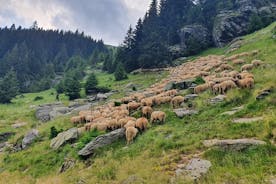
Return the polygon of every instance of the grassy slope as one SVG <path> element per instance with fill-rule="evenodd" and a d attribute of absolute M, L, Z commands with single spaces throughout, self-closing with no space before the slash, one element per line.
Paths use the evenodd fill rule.
<path fill-rule="evenodd" d="M 203 139 L 222 138 L 232 138 L 255 137 L 262 140 L 268 141 L 271 131 L 276 128 L 276 96 L 275 92 L 263 101 L 255 101 L 256 94 L 261 90 L 276 84 L 275 68 L 276 62 L 276 41 L 271 38 L 271 30 L 276 23 L 260 31 L 245 37 L 246 44 L 232 54 L 258 49 L 261 51 L 257 58 L 271 64 L 270 67 L 253 69 L 257 86 L 252 90 L 233 90 L 228 93 L 226 102 L 214 106 L 206 105 L 206 99 L 212 96 L 209 92 L 203 93 L 196 101 L 195 106 L 201 114 L 182 119 L 176 117 L 169 106 L 163 106 L 159 109 L 166 111 L 168 116 L 166 125 L 160 126 L 154 126 L 142 135 L 138 136 L 135 143 L 126 148 L 123 140 L 109 147 L 98 150 L 95 156 L 84 162 L 79 160 L 74 168 L 58 176 L 57 171 L 65 156 L 76 158 L 76 148 L 71 148 L 68 144 L 59 151 L 53 151 L 49 149 L 49 140 L 47 140 L 49 129 L 52 125 L 65 129 L 71 126 L 68 122 L 68 117 L 63 117 L 49 123 L 38 126 L 44 138 L 25 151 L 12 154 L 4 154 L 0 155 L 1 162 L 0 167 L 4 169 L 0 174 L 0 183 L 25 183 L 75 183 L 81 180 L 91 183 L 117 183 L 131 175 L 136 175 L 142 178 L 147 183 L 167 183 L 182 155 L 192 155 L 206 150 L 201 143 Z M 276 150 L 274 145 L 253 147 L 241 152 L 225 152 L 213 149 L 204 153 L 203 157 L 211 161 L 213 165 L 209 173 L 200 183 L 221 183 L 225 182 L 238 183 L 265 183 L 267 178 L 276 174 Z M 0 131 L 9 130 L 10 125 L 13 121 L 18 119 L 29 122 L 29 127 L 17 130 L 18 134 L 10 141 L 14 141 L 28 129 L 37 126 L 37 122 L 33 116 L 33 111 L 30 112 L 29 105 L 42 103 L 42 101 L 33 103 L 32 99 L 39 94 L 27 94 L 24 99 L 16 99 L 12 105 L 0 105 Z M 156 75 L 145 76 L 141 75 L 131 76 L 129 80 L 113 83 L 110 75 L 98 73 L 100 80 L 100 85 L 108 86 L 114 89 L 119 89 L 131 81 L 142 85 L 146 80 L 145 87 L 156 81 Z M 264 116 L 264 121 L 248 124 L 232 124 L 231 119 L 239 117 L 251 117 L 253 116 Z M 231 116 L 222 116 L 221 113 L 239 105 L 246 106 L 243 110 Z M 43 103 L 54 101 L 54 95 L 50 95 L 52 91 L 47 91 L 38 95 L 44 97 Z M 200 55 L 217 54 L 223 54 L 224 49 L 211 49 L 206 51 Z M 244 58 L 249 62 L 254 58 Z M 114 97 L 121 97 L 122 93 Z"/>

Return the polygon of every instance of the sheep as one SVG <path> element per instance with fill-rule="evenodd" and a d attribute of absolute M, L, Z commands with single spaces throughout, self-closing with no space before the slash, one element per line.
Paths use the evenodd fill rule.
<path fill-rule="evenodd" d="M 129 145 L 133 140 L 136 136 L 138 132 L 138 129 L 134 127 L 130 127 L 126 128 L 125 136 L 126 134 L 127 145 Z"/>
<path fill-rule="evenodd" d="M 261 65 L 262 64 L 264 63 L 260 60 L 254 60 L 250 63 L 252 64 L 256 67 Z"/>
<path fill-rule="evenodd" d="M 160 101 L 162 104 L 170 103 L 170 102 L 172 98 L 169 96 L 164 96 L 166 97 L 162 97 L 161 96 Z"/>
<path fill-rule="evenodd" d="M 125 97 L 121 99 L 121 101 L 122 103 L 127 104 L 133 100 L 131 97 Z"/>
<path fill-rule="evenodd" d="M 253 64 L 246 64 L 241 67 L 241 71 L 245 71 L 246 69 L 246 71 L 251 70 L 255 67 L 254 66 Z"/>
<path fill-rule="evenodd" d="M 181 96 L 178 96 L 174 97 L 171 101 L 171 105 L 172 103 L 173 108 L 178 107 L 182 104 L 180 103 L 183 103 L 185 99 L 185 98 Z"/>
<path fill-rule="evenodd" d="M 138 109 L 141 105 L 140 103 L 134 102 L 129 102 L 127 108 L 128 106 L 128 110 L 130 111 L 134 111 Z"/>
<path fill-rule="evenodd" d="M 166 114 L 164 112 L 160 111 L 154 111 L 151 115 L 150 123 L 151 122 L 152 123 L 157 121 L 161 121 L 159 122 L 163 123 L 165 122 Z"/>
<path fill-rule="evenodd" d="M 92 115 L 86 115 L 85 118 L 84 117 L 86 124 L 88 122 L 92 122 L 94 118 Z"/>
<path fill-rule="evenodd" d="M 254 79 L 254 75 L 250 73 L 246 72 L 244 72 L 240 73 L 237 77 L 239 79 L 251 78 Z"/>
<path fill-rule="evenodd" d="M 225 81 L 219 84 L 221 94 L 222 93 L 223 94 L 229 90 L 229 89 L 233 89 L 233 88 L 237 87 L 235 83 L 231 80 L 227 80 L 229 81 Z"/>
<path fill-rule="evenodd" d="M 245 60 L 241 59 L 237 59 L 232 61 L 234 65 L 235 64 L 244 64 L 245 62 Z"/>
<path fill-rule="evenodd" d="M 151 114 L 153 111 L 153 109 L 151 107 L 147 106 L 146 106 L 142 108 L 142 115 L 147 118 L 149 118 Z"/>
<path fill-rule="evenodd" d="M 135 123 L 135 127 L 137 128 L 141 131 L 146 130 L 148 125 L 148 120 L 146 118 L 142 117 L 143 118 L 138 118 Z"/>
<path fill-rule="evenodd" d="M 223 77 L 221 78 L 216 78 L 212 80 L 212 81 L 216 83 L 220 83 L 228 80 L 232 80 L 235 81 L 234 78 L 230 77 Z"/>
<path fill-rule="evenodd" d="M 81 117 L 79 116 L 73 116 L 75 117 L 71 117 L 70 121 L 72 122 L 70 123 L 77 124 L 78 124 L 82 122 L 81 119 Z"/>
<path fill-rule="evenodd" d="M 254 79 L 250 78 L 244 78 L 246 79 L 237 80 L 236 83 L 238 87 L 243 88 L 253 88 L 254 86 Z"/>
<path fill-rule="evenodd" d="M 85 127 L 81 127 L 77 129 L 78 135 L 81 135 L 86 131 Z"/>
<path fill-rule="evenodd" d="M 135 125 L 136 121 L 130 120 L 124 125 L 124 128 L 128 129 L 126 128 L 130 127 L 135 127 Z"/>
<path fill-rule="evenodd" d="M 209 85 L 206 83 L 204 84 L 199 85 L 194 88 L 194 93 L 197 94 L 198 94 L 205 91 L 209 88 Z"/>
<path fill-rule="evenodd" d="M 217 84 L 213 85 L 213 87 L 211 89 L 214 94 L 216 94 L 221 93 L 220 88 L 221 90 L 220 84 Z"/>
<path fill-rule="evenodd" d="M 152 98 L 144 98 L 146 99 L 142 99 L 141 102 L 143 106 L 152 106 L 153 105 L 153 101 Z"/>
<path fill-rule="evenodd" d="M 167 91 L 164 93 L 168 96 L 173 96 L 177 95 L 178 91 L 177 93 L 177 90 L 170 90 L 168 91 Z"/>

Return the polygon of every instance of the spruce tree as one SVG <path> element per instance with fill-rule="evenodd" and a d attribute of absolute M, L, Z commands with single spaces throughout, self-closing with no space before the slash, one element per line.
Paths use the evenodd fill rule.
<path fill-rule="evenodd" d="M 93 73 L 91 73 L 88 78 L 85 84 L 85 88 L 86 94 L 88 94 L 92 92 L 90 91 L 97 89 L 98 81 L 95 74 Z"/>
<path fill-rule="evenodd" d="M 5 75 L 3 79 L 0 79 L 0 103 L 10 103 L 12 99 L 13 98 L 18 94 L 19 90 L 19 85 L 17 80 L 16 73 L 12 70 Z"/>
<path fill-rule="evenodd" d="M 128 78 L 125 70 L 122 64 L 123 63 L 118 63 L 116 69 L 114 73 L 115 79 L 117 81 L 123 80 Z"/>
<path fill-rule="evenodd" d="M 72 100 L 76 99 L 80 97 L 81 86 L 79 81 L 78 80 L 76 76 L 73 76 L 75 75 L 71 73 L 67 75 L 66 74 L 64 81 L 64 90 L 65 94 L 69 97 L 70 100 Z"/>

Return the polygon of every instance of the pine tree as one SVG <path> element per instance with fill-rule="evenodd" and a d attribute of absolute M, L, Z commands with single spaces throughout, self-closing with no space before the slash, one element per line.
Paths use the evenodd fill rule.
<path fill-rule="evenodd" d="M 75 74 L 70 73 L 69 75 L 68 73 L 66 77 L 65 75 L 64 84 L 64 90 L 65 94 L 69 97 L 70 100 L 72 100 L 76 99 L 80 97 L 81 86 L 79 81 L 78 80 L 76 76 L 73 75 Z"/>
<path fill-rule="evenodd" d="M 86 94 L 88 94 L 92 92 L 90 91 L 97 89 L 98 81 L 95 74 L 93 73 L 91 73 L 88 78 L 85 84 L 85 88 Z"/>
<path fill-rule="evenodd" d="M 12 99 L 13 98 L 18 94 L 19 90 L 19 85 L 17 80 L 16 73 L 12 70 L 8 72 L 3 79 L 0 79 L 0 103 L 10 103 Z"/>
<path fill-rule="evenodd" d="M 128 78 L 125 70 L 122 64 L 123 63 L 118 63 L 116 69 L 114 73 L 115 79 L 117 81 L 123 80 Z"/>

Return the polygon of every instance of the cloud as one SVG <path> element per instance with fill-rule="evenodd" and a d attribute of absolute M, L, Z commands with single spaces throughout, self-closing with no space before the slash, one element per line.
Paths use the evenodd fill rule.
<path fill-rule="evenodd" d="M 46 0 L 48 1 L 40 0 L 0 0 L 0 27 L 9 26 L 14 23 L 18 26 L 21 25 L 24 27 L 30 27 L 35 20 L 37 20 L 39 26 L 48 29 L 61 29 L 74 31 L 77 29 L 84 32 L 94 38 L 98 39 L 102 38 L 106 43 L 116 45 L 122 42 L 128 27 L 130 24 L 135 25 L 138 18 L 144 15 L 151 0 L 71 0 Z"/>

